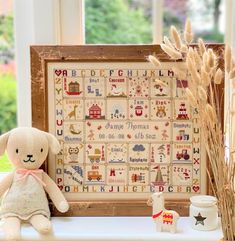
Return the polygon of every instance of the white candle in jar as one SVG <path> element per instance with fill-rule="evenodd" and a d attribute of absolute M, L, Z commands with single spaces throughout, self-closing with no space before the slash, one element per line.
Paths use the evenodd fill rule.
<path fill-rule="evenodd" d="M 195 196 L 192 196 L 190 199 L 191 203 L 190 208 L 190 213 L 191 225 L 193 229 L 204 231 L 207 231 L 215 229 L 218 227 L 218 215 L 217 200 L 215 197 L 207 195 L 199 195 Z"/>

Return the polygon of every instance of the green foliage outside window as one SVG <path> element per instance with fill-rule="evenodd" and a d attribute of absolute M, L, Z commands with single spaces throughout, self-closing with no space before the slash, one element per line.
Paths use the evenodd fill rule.
<path fill-rule="evenodd" d="M 3 172 L 8 172 L 12 171 L 12 166 L 9 161 L 7 156 L 5 153 L 5 155 L 0 157 L 0 173 Z"/>
<path fill-rule="evenodd" d="M 85 28 L 86 32 L 86 43 L 93 44 L 98 44 L 96 43 L 105 44 L 123 44 L 152 43 L 152 21 L 146 17 L 144 13 L 142 8 L 131 8 L 131 1 L 115 0 L 86 0 L 85 2 L 86 24 Z"/>
<path fill-rule="evenodd" d="M 0 85 L 1 89 L 0 90 L 0 135 L 8 131 L 16 126 L 16 82 L 15 77 L 13 71 L 9 66 L 13 64 L 14 58 L 14 45 L 13 22 L 13 17 L 10 15 L 7 16 L 3 15 L 0 18 Z M 0 172 L 8 172 L 12 170 L 12 167 L 8 160 L 7 156 L 5 155 L 0 158 Z"/>
<path fill-rule="evenodd" d="M 13 128 L 16 127 L 16 83 L 15 78 L 13 75 L 7 74 L 9 75 L 0 75 L 0 84 L 1 88 L 0 95 L 0 134 L 4 133 Z M 5 155 L 1 157 L 0 158 L 0 172 L 8 172 L 12 170 L 12 167 L 8 160 L 7 156 Z"/>
<path fill-rule="evenodd" d="M 13 17 L 10 15 L 6 16 L 2 15 L 1 17 L 0 15 L 0 27 L 1 25 L 0 32 L 0 36 L 4 37 L 6 41 L 9 45 L 13 46 L 14 41 L 13 34 Z"/>
<path fill-rule="evenodd" d="M 0 64 L 5 64 L 14 59 L 14 43 L 13 24 L 13 18 L 10 14 L 9 16 L 1 15 L 0 18 Z"/>
<path fill-rule="evenodd" d="M 7 74 L 9 75 L 0 75 L 0 84 L 1 88 L 0 95 L 0 123 L 0 134 L 4 133 L 13 128 L 16 127 L 16 82 L 13 75 Z"/>

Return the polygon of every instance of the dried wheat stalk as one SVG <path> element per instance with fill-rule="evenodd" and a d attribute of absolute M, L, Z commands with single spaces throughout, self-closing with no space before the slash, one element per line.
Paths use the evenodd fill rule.
<path fill-rule="evenodd" d="M 174 42 L 174 44 L 176 48 L 176 49 L 180 50 L 181 48 L 182 43 L 181 38 L 176 28 L 174 27 L 176 26 L 171 26 L 170 30 L 170 34 L 172 42 Z"/>
<path fill-rule="evenodd" d="M 181 51 L 180 53 L 178 50 L 177 50 L 173 48 L 172 48 L 165 44 L 161 44 L 161 47 L 164 51 L 165 52 L 173 59 L 178 60 L 176 59 L 181 59 L 182 57 Z"/>
<path fill-rule="evenodd" d="M 220 117 L 221 107 L 218 92 L 219 86 L 222 82 L 224 77 L 224 72 L 218 66 L 218 58 L 212 49 L 207 49 L 202 39 L 198 39 L 198 50 L 187 45 L 192 42 L 193 34 L 190 21 L 188 19 L 185 25 L 184 40 L 182 40 L 176 28 L 173 25 L 170 30 L 171 42 L 168 38 L 164 37 L 164 44 L 161 44 L 162 50 L 173 59 L 182 59 L 186 62 L 186 66 L 189 74 L 188 78 L 189 82 L 189 87 L 184 90 L 191 106 L 198 109 L 199 118 L 201 126 L 201 131 L 208 157 L 212 172 L 208 172 L 210 181 L 214 183 L 213 188 L 214 193 L 218 199 L 218 205 L 220 209 L 224 239 L 230 241 L 234 241 L 233 224 L 232 218 L 235 216 L 235 199 L 234 186 L 235 164 L 234 158 L 235 156 L 235 133 L 230 145 L 229 154 L 229 158 L 226 154 L 225 149 L 225 134 L 223 131 L 223 124 Z M 224 59 L 225 61 L 225 70 L 231 82 L 235 88 L 235 61 L 232 55 L 231 47 L 226 46 Z M 230 115 L 235 120 L 235 103 L 234 109 L 230 110 Z M 180 79 L 181 71 L 176 68 L 174 72 Z"/>
<path fill-rule="evenodd" d="M 149 55 L 148 57 L 148 61 L 151 62 L 154 67 L 156 67 L 156 68 L 161 66 L 161 64 L 159 60 L 154 56 L 153 55 Z"/>
<path fill-rule="evenodd" d="M 190 44 L 193 40 L 193 34 L 190 20 L 188 19 L 187 19 L 185 24 L 184 39 L 187 44 Z"/>

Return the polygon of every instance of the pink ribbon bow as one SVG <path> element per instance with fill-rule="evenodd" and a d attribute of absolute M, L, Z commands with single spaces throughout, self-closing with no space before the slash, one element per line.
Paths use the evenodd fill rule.
<path fill-rule="evenodd" d="M 18 174 L 21 174 L 21 177 L 18 178 L 17 181 L 27 178 L 30 174 L 31 175 L 40 183 L 45 187 L 46 185 L 36 174 L 44 173 L 43 172 L 43 170 L 41 169 L 30 170 L 26 169 L 19 169 L 15 172 Z"/>

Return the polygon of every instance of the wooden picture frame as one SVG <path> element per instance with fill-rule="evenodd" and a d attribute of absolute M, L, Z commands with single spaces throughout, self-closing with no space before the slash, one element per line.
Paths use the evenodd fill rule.
<path fill-rule="evenodd" d="M 170 65 L 180 63 L 171 60 L 161 49 L 159 45 L 88 45 L 86 46 L 31 46 L 30 51 L 31 56 L 32 100 L 32 126 L 48 132 L 51 124 L 49 118 L 49 111 L 51 103 L 50 91 L 53 89 L 49 82 L 51 70 L 49 66 L 54 66 L 54 64 L 65 64 L 72 65 L 77 63 L 83 64 L 85 67 L 91 63 L 98 63 L 117 64 L 119 63 L 123 65 L 133 63 L 147 64 L 147 55 L 154 54 L 163 62 L 170 63 Z M 52 215 L 73 216 L 144 216 L 151 215 L 151 208 L 146 205 L 147 198 L 141 198 L 133 199 L 123 198 L 119 200 L 110 198 L 100 198 L 91 200 L 88 196 L 88 199 L 78 200 L 69 199 L 71 209 L 65 214 L 60 214 L 51 203 Z M 182 217 L 188 215 L 189 199 L 175 196 L 166 200 L 166 207 L 178 211 Z M 223 45 L 214 44 L 209 47 L 215 49 L 219 57 L 223 51 Z M 208 183 L 205 178 L 204 193 L 210 192 Z M 44 170 L 49 172 L 48 160 L 44 166 Z M 220 94 L 223 95 L 223 84 L 219 90 Z M 222 59 L 219 64 L 223 66 Z M 205 164 L 203 168 L 206 168 Z M 193 193 L 197 194 L 197 191 Z"/>

